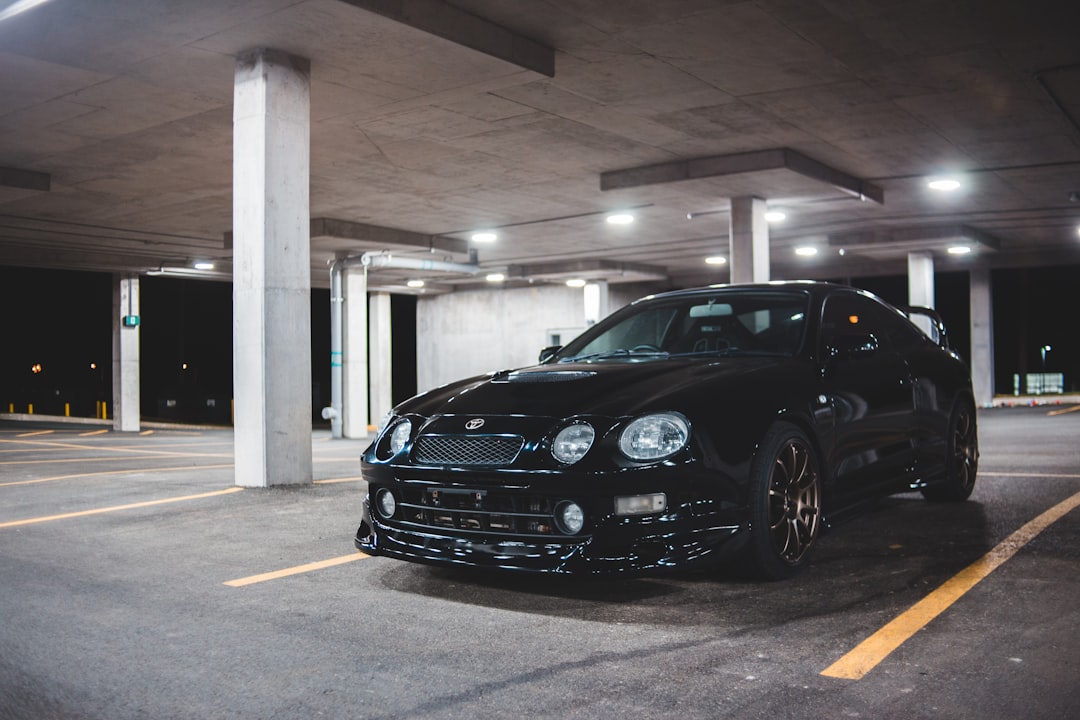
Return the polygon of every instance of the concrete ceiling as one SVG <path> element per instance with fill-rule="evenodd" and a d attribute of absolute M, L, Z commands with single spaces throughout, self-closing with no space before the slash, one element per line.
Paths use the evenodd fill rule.
<path fill-rule="evenodd" d="M 337 255 L 377 251 L 465 263 L 473 230 L 494 229 L 499 240 L 476 247 L 482 268 L 507 272 L 512 281 L 556 281 L 574 274 L 620 281 L 664 278 L 674 286 L 727 281 L 727 270 L 703 259 L 727 253 L 729 197 L 756 194 L 788 216 L 770 229 L 773 278 L 837 277 L 904 272 L 908 251 L 933 250 L 941 267 L 1080 264 L 1080 4 L 1072 0 L 493 0 L 77 0 L 52 0 L 0 22 L 0 265 L 148 272 L 212 258 L 226 278 L 230 260 L 232 105 L 235 55 L 254 47 L 273 47 L 311 59 L 311 194 L 313 282 L 325 286 L 327 262 Z M 783 165 L 648 184 L 601 183 L 636 168 L 731 167 L 763 150 L 806 159 L 881 194 L 883 203 Z M 955 172 L 963 186 L 952 194 L 929 190 L 928 177 Z M 477 282 L 477 277 L 429 273 L 429 290 Z M 381 271 L 374 284 L 392 288 L 425 273 Z M 606 225 L 606 212 L 629 207 L 637 217 L 631 226 Z M 944 248 L 962 240 L 975 249 L 968 256 L 948 256 Z M 795 256 L 795 246 L 817 245 L 814 258 Z"/>

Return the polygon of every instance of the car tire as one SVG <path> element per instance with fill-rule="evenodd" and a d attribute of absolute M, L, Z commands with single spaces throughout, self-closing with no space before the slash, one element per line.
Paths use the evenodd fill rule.
<path fill-rule="evenodd" d="M 803 431 L 790 423 L 777 423 L 768 432 L 760 445 L 751 465 L 749 488 L 750 521 L 750 537 L 744 553 L 744 568 L 755 577 L 767 580 L 782 580 L 795 576 L 808 564 L 811 551 L 822 529 L 822 484 L 819 464 L 814 446 Z"/>
<path fill-rule="evenodd" d="M 960 502 L 966 500 L 972 493 L 975 483 L 979 456 L 976 411 L 972 401 L 963 397 L 956 403 L 950 416 L 946 440 L 947 450 L 945 477 L 942 482 L 922 489 L 923 496 L 932 501 Z"/>

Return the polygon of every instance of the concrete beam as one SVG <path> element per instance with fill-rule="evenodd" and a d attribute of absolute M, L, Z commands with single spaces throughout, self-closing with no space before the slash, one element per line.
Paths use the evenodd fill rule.
<path fill-rule="evenodd" d="M 398 246 L 413 247 L 465 254 L 469 251 L 468 242 L 460 239 L 414 232 L 400 229 L 330 218 L 312 218 L 310 234 L 312 238 L 325 237 L 344 239 L 387 246 Z"/>
<path fill-rule="evenodd" d="M 441 0 L 342 0 L 348 4 L 379 15 L 529 70 L 551 77 L 555 74 L 554 49 Z"/>
<path fill-rule="evenodd" d="M 49 192 L 51 184 L 51 174 L 12 168 L 0 167 L 0 185 L 15 188 Z"/>
<path fill-rule="evenodd" d="M 508 268 L 506 274 L 507 278 L 521 278 L 553 281 L 577 278 L 588 280 L 605 280 L 612 283 L 666 280 L 668 276 L 665 269 L 657 266 L 600 259 L 590 259 L 519 265 L 513 265 Z"/>
<path fill-rule="evenodd" d="M 860 199 L 872 200 L 880 204 L 884 202 L 884 192 L 882 188 L 813 159 L 789 148 L 772 149 L 675 161 L 601 173 L 601 190 L 605 191 L 680 181 L 783 169 L 823 183 Z"/>

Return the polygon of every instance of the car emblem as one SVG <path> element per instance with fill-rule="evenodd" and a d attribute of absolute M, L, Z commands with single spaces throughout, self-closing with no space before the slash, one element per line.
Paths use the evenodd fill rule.
<path fill-rule="evenodd" d="M 475 430 L 481 428 L 485 424 L 485 420 L 481 418 L 475 418 L 471 419 L 465 423 L 465 428 L 468 430 Z"/>

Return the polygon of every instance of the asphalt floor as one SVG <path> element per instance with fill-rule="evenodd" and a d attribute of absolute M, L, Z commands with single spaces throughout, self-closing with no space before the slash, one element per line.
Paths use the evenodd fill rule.
<path fill-rule="evenodd" d="M 0 718 L 614 718 L 1080 718 L 1080 410 L 1080 406 L 980 410 L 981 464 L 976 490 L 967 504 L 930 504 L 916 494 L 896 496 L 823 536 L 809 571 L 789 582 L 755 583 L 721 571 L 631 579 L 573 579 L 441 569 L 361 555 L 351 547 L 364 488 L 358 459 L 364 443 L 313 432 L 314 485 L 244 490 L 233 486 L 231 430 L 160 428 L 134 434 L 60 423 L 0 421 Z"/>

